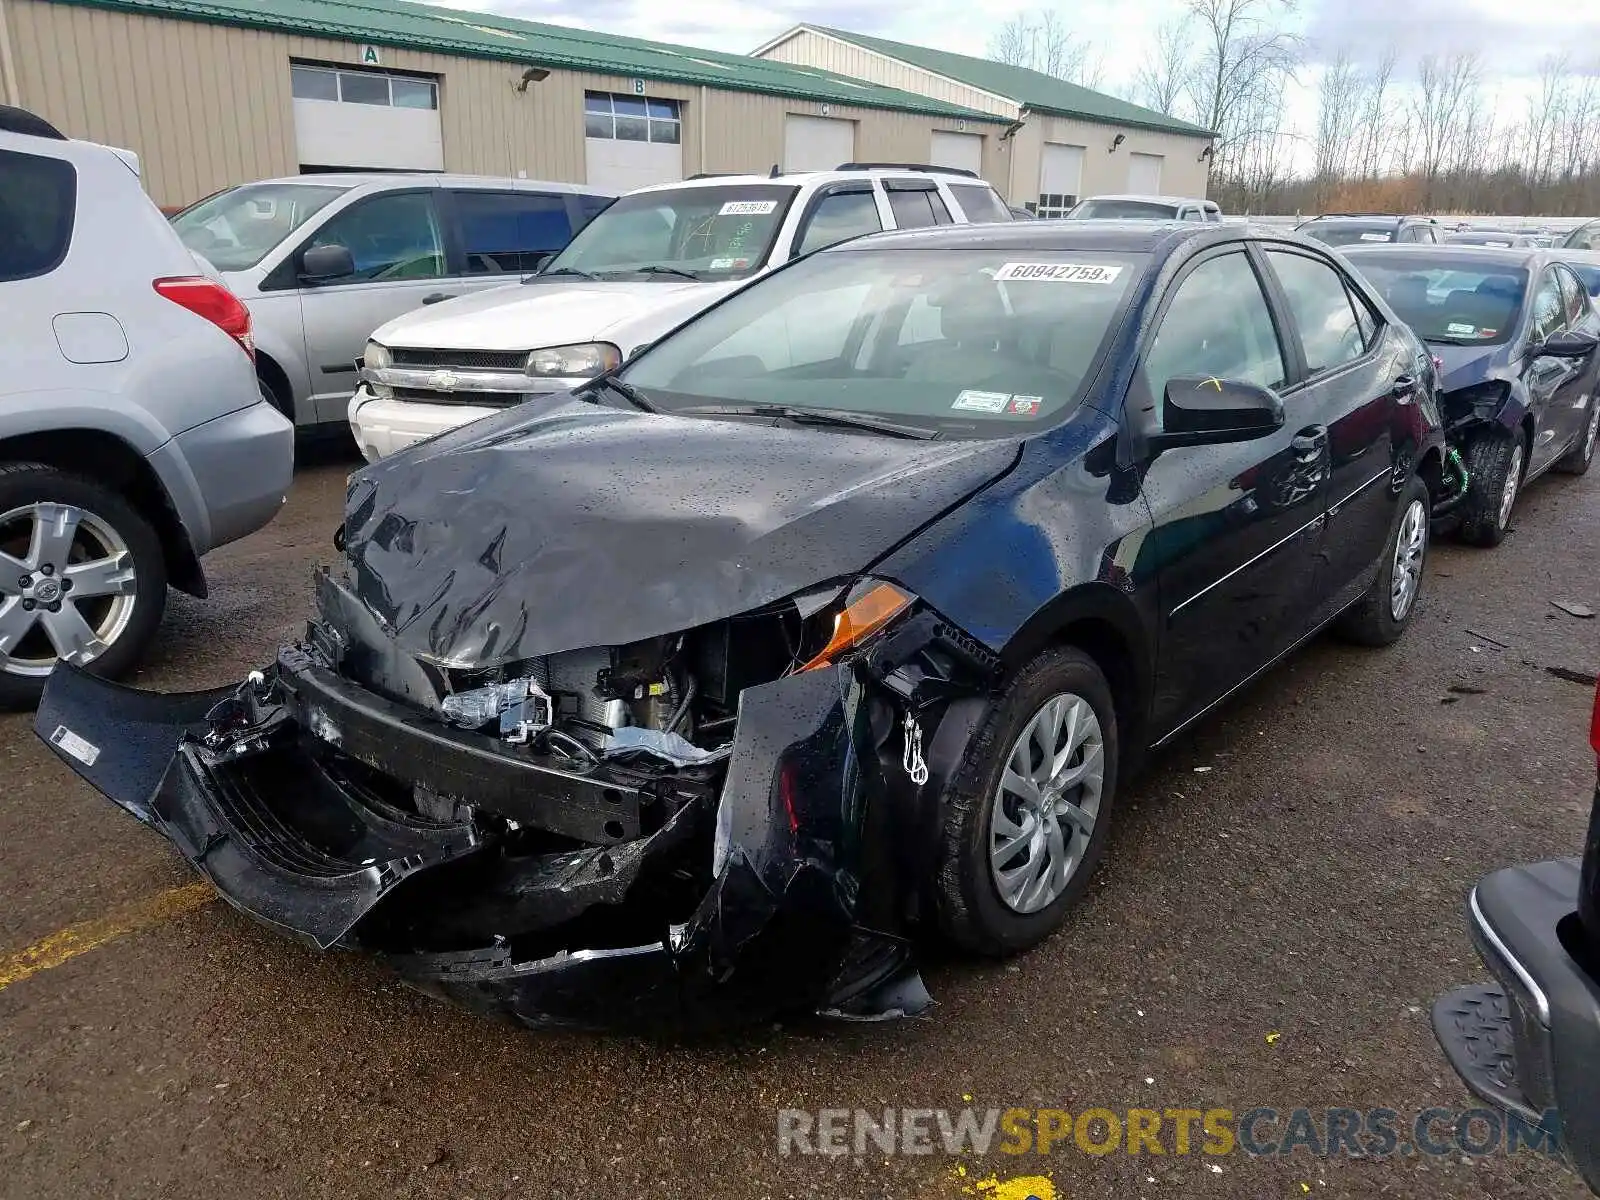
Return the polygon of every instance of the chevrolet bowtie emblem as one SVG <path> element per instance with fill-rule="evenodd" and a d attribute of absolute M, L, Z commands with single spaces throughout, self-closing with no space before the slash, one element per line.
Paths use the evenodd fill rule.
<path fill-rule="evenodd" d="M 454 390 L 460 380 L 456 374 L 447 370 L 440 370 L 432 373 L 427 377 L 428 387 L 433 390 L 447 392 Z"/>

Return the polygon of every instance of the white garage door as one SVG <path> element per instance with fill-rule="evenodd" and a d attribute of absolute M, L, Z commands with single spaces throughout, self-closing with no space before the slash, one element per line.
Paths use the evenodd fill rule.
<path fill-rule="evenodd" d="M 982 162 L 982 135 L 940 131 L 932 132 L 930 156 L 929 161 L 932 165 L 969 171 L 980 175 Z"/>
<path fill-rule="evenodd" d="M 1128 181 L 1128 189 L 1131 193 L 1143 195 L 1159 195 L 1161 191 L 1161 180 L 1163 156 L 1137 153 L 1132 153 L 1130 157 Z"/>
<path fill-rule="evenodd" d="M 677 101 L 631 95 L 589 92 L 585 94 L 585 137 L 586 183 L 621 194 L 645 186 L 678 181 L 683 178 L 681 107 Z"/>
<path fill-rule="evenodd" d="M 1043 146 L 1037 213 L 1040 218 L 1061 217 L 1077 203 L 1080 193 L 1084 153 L 1084 147 L 1052 143 L 1047 143 Z"/>
<path fill-rule="evenodd" d="M 788 171 L 831 170 L 855 159 L 855 125 L 854 121 L 791 114 L 786 116 L 783 170 Z"/>
<path fill-rule="evenodd" d="M 439 171 L 444 167 L 437 83 L 431 79 L 369 71 L 339 70 L 295 64 L 290 68 L 298 162 L 302 168 L 384 169 Z"/>

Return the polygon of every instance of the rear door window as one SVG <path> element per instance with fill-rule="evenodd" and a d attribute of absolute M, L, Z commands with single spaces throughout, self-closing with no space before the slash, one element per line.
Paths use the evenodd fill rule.
<path fill-rule="evenodd" d="M 869 190 L 834 192 L 822 198 L 807 217 L 796 244 L 795 254 L 805 254 L 853 237 L 883 230 L 874 193 Z"/>
<path fill-rule="evenodd" d="M 950 184 L 949 187 L 969 223 L 988 223 L 1009 221 L 1013 219 L 1012 215 L 990 188 L 979 184 Z"/>
<path fill-rule="evenodd" d="M 564 247 L 573 235 L 565 196 L 536 193 L 506 193 L 464 190 L 454 193 L 466 260 L 466 274 L 524 273 L 534 269 L 539 259 Z"/>
<path fill-rule="evenodd" d="M 942 199 L 934 188 L 921 188 L 896 187 L 891 183 L 886 190 L 897 229 L 909 229 L 951 223 L 951 219 Z"/>
<path fill-rule="evenodd" d="M 76 171 L 71 164 L 57 159 L 0 150 L 0 283 L 44 275 L 54 270 L 64 258 L 71 240 L 75 215 Z"/>

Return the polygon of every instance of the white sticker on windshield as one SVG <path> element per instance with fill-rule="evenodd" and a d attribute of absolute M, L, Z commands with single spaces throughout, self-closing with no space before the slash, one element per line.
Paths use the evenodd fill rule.
<path fill-rule="evenodd" d="M 1511 243 L 1508 241 L 1491 241 L 1484 242 L 1485 247 L 1504 248 L 1511 248 Z"/>
<path fill-rule="evenodd" d="M 1011 262 L 1000 266 L 995 275 L 996 281 L 1040 281 L 1094 284 L 1109 284 L 1117 279 L 1123 268 L 1118 265 L 1103 264 L 1043 263 Z"/>
<path fill-rule="evenodd" d="M 708 270 L 738 270 L 747 268 L 749 264 L 749 258 L 718 258 L 711 260 Z"/>
<path fill-rule="evenodd" d="M 1364 232 L 1359 235 L 1360 240 L 1366 242 L 1390 242 L 1392 239 L 1392 235 L 1384 232 Z"/>
<path fill-rule="evenodd" d="M 727 216 L 734 215 L 768 215 L 775 211 L 777 204 L 777 200 L 760 200 L 758 201 L 731 201 L 725 202 L 719 211 L 719 215 Z"/>
<path fill-rule="evenodd" d="M 1011 394 L 976 390 L 962 390 L 952 405 L 952 409 L 990 413 L 1003 413 L 1011 399 Z"/>
<path fill-rule="evenodd" d="M 61 750 L 86 766 L 92 767 L 97 760 L 100 753 L 99 747 L 71 731 L 63 725 L 58 725 L 48 740 Z"/>
<path fill-rule="evenodd" d="M 1471 324 L 1459 323 L 1449 323 L 1446 327 L 1446 334 L 1453 335 L 1470 336 L 1477 333 L 1477 328 Z"/>

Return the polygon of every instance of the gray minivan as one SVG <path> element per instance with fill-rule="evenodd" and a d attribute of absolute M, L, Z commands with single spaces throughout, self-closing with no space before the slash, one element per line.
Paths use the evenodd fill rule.
<path fill-rule="evenodd" d="M 581 185 L 468 176 L 356 173 L 309 175 L 251 183 L 216 193 L 171 218 L 184 244 L 213 263 L 231 290 L 245 302 L 253 318 L 261 392 L 301 427 L 343 422 L 357 379 L 357 362 L 373 329 L 419 306 L 521 280 L 547 255 L 557 251 L 615 197 Z"/>

